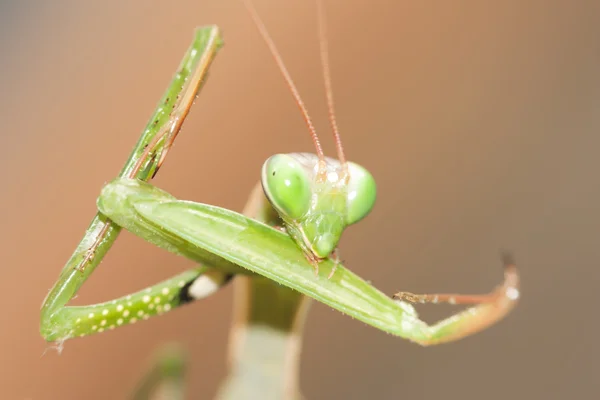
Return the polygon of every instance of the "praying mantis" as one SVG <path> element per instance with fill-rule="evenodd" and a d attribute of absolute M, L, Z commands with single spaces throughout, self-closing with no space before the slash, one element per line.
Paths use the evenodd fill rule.
<path fill-rule="evenodd" d="M 236 285 L 235 315 L 230 340 L 230 374 L 222 389 L 221 398 L 240 398 L 242 392 L 249 398 L 247 380 L 257 378 L 249 372 L 266 361 L 284 366 L 279 374 L 263 373 L 278 398 L 299 398 L 297 376 L 300 348 L 300 335 L 311 298 L 381 330 L 425 346 L 458 340 L 487 328 L 501 319 L 513 309 L 519 298 L 519 278 L 515 264 L 509 255 L 504 257 L 504 282 L 494 290 L 484 295 L 396 293 L 393 297 L 385 295 L 343 266 L 338 256 L 337 245 L 345 228 L 365 218 L 374 206 L 376 197 L 375 180 L 368 170 L 346 159 L 335 117 L 322 4 L 318 0 L 321 57 L 330 123 L 337 151 L 337 159 L 325 157 L 317 132 L 296 87 L 263 23 L 249 0 L 243 1 L 280 70 L 304 119 L 315 147 L 315 154 L 298 153 L 273 155 L 262 166 L 261 180 L 253 189 L 242 214 L 210 205 L 180 200 L 148 183 L 161 168 L 206 77 L 209 68 L 222 42 L 219 27 L 199 28 L 172 81 L 118 177 L 103 187 L 97 201 L 98 211 L 77 248 L 65 266 L 42 306 L 40 331 L 45 340 L 62 344 L 67 340 L 99 333 L 142 321 L 211 295 L 231 281 Z M 102 303 L 85 306 L 67 305 L 98 265 L 123 228 L 162 248 L 196 262 L 198 266 L 143 290 Z M 421 320 L 411 303 L 444 303 L 473 306 L 431 326 Z M 256 350 L 269 346 L 268 354 Z"/>

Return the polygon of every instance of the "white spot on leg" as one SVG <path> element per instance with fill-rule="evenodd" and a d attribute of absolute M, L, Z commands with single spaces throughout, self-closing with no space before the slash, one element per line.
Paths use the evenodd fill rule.
<path fill-rule="evenodd" d="M 163 288 L 161 292 L 163 295 L 168 295 L 169 291 L 169 289 L 167 288 Z"/>
<path fill-rule="evenodd" d="M 196 300 L 201 299 L 207 297 L 215 292 L 219 289 L 221 282 L 217 282 L 212 276 L 205 275 L 196 279 L 189 288 L 189 295 Z"/>
<path fill-rule="evenodd" d="M 167 312 L 171 310 L 171 305 L 169 304 L 165 304 L 164 307 L 164 312 Z"/>
<path fill-rule="evenodd" d="M 91 319 L 94 318 L 94 313 L 89 313 L 88 317 Z"/>
<path fill-rule="evenodd" d="M 118 305 L 117 308 L 116 308 L 118 312 L 120 312 L 124 309 L 123 305 Z"/>
<path fill-rule="evenodd" d="M 125 310 L 123 313 L 123 317 L 125 317 L 125 318 L 129 316 L 130 312 L 129 310 Z"/>
<path fill-rule="evenodd" d="M 158 304 L 161 302 L 161 298 L 159 297 L 155 297 L 154 301 L 157 305 Z"/>
<path fill-rule="evenodd" d="M 106 309 L 105 309 L 102 311 L 102 315 L 108 315 L 109 311 Z"/>
<path fill-rule="evenodd" d="M 129 322 L 132 324 L 136 323 L 137 321 L 138 320 L 134 317 L 135 318 L 131 318 Z"/>
<path fill-rule="evenodd" d="M 122 325 L 123 323 L 123 319 L 118 319 L 116 323 L 118 324 L 116 325 Z"/>
<path fill-rule="evenodd" d="M 516 300 L 519 298 L 520 294 L 518 289 L 514 287 L 508 287 L 506 291 L 506 296 L 511 300 Z"/>
<path fill-rule="evenodd" d="M 107 322 L 106 320 L 102 320 L 100 323 L 101 326 L 105 326 Z"/>
<path fill-rule="evenodd" d="M 146 303 L 150 302 L 150 296 L 146 295 L 142 297 L 142 299 L 144 303 Z"/>
<path fill-rule="evenodd" d="M 138 317 L 143 317 L 144 313 L 143 310 L 139 310 L 137 313 Z"/>

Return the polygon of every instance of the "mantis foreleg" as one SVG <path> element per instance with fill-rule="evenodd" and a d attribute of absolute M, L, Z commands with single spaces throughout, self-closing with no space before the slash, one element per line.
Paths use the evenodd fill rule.
<path fill-rule="evenodd" d="M 412 305 L 400 300 L 393 300 L 339 264 L 335 275 L 330 279 L 314 276 L 312 267 L 289 236 L 275 229 L 231 211 L 213 206 L 174 199 L 163 191 L 143 182 L 124 179 L 118 179 L 107 185 L 102 191 L 98 204 L 101 211 L 129 230 L 154 243 L 175 241 L 179 252 L 193 252 L 199 256 L 209 251 L 214 259 L 233 263 L 320 301 L 346 314 L 377 328 L 423 345 L 435 344 L 456 340 L 480 331 L 500 320 L 515 306 L 518 300 L 519 280 L 514 264 L 506 265 L 504 283 L 495 290 L 489 301 L 456 314 L 434 325 L 430 325 L 419 319 Z M 332 260 L 324 260 L 321 264 L 321 269 L 329 273 L 335 264 Z"/>
<path fill-rule="evenodd" d="M 46 336 L 46 340 L 64 340 L 75 337 L 79 337 L 114 329 L 119 326 L 131 324 L 144 320 L 156 315 L 160 315 L 189 302 L 207 297 L 228 282 L 231 276 L 205 267 L 200 267 L 179 274 L 158 284 L 120 298 L 105 302 L 86 306 L 75 306 L 65 307 L 55 314 Z"/>
<path fill-rule="evenodd" d="M 169 145 L 179 129 L 206 74 L 208 68 L 221 42 L 219 29 L 215 26 L 197 29 L 193 42 L 186 53 L 176 74 L 121 172 L 119 176 L 147 180 L 154 176 L 166 154 Z M 120 319 L 110 310 L 103 309 L 98 317 L 93 306 L 72 308 L 65 306 L 76 294 L 81 286 L 93 272 L 116 239 L 121 228 L 102 214 L 96 214 L 79 245 L 63 269 L 57 281 L 42 304 L 40 331 L 43 337 L 49 341 L 64 340 L 77 335 L 87 334 L 104 329 L 101 324 L 104 319 L 96 319 L 111 314 L 116 324 Z M 76 321 L 81 318 L 81 324 L 86 314 L 88 319 L 85 326 L 76 327 Z M 125 299 L 124 308 L 136 295 L 132 295 L 132 299 Z M 172 299 L 163 305 L 163 309 L 168 304 L 173 307 Z M 111 327 L 107 319 L 104 326 Z M 195 272 L 185 276 L 190 279 Z M 102 315 L 105 310 L 110 314 Z M 132 315 L 128 318 L 138 318 Z"/>

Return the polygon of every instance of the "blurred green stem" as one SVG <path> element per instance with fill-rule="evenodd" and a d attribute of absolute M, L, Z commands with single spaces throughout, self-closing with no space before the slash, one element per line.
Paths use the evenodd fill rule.
<path fill-rule="evenodd" d="M 303 328 L 311 299 L 298 292 L 269 279 L 257 275 L 251 276 L 238 275 L 233 283 L 235 287 L 233 320 L 230 332 L 228 374 L 221 387 L 216 400 L 249 400 L 253 399 L 276 400 L 301 400 L 299 385 L 300 356 Z M 251 193 L 243 214 L 271 226 L 281 226 L 282 221 L 263 194 L 262 186 L 259 182 Z"/>
<path fill-rule="evenodd" d="M 296 400 L 301 398 L 298 383 L 302 332 L 310 300 L 301 294 L 262 277 L 240 277 L 236 278 L 235 310 L 234 323 L 231 330 L 230 347 L 229 374 L 217 398 L 219 400 L 261 399 L 268 400 Z"/>

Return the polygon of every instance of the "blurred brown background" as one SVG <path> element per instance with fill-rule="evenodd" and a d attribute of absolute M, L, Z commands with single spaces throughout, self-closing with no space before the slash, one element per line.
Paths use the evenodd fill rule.
<path fill-rule="evenodd" d="M 375 330 L 318 304 L 312 308 L 307 329 L 301 381 L 308 399 L 593 399 L 600 392 L 597 305 L 600 272 L 600 1 L 442 1 L 327 0 L 332 71 L 339 123 L 349 158 L 368 167 L 379 181 L 379 201 L 372 216 L 346 233 L 341 248 L 346 265 L 390 294 L 398 290 L 484 292 L 501 281 L 498 248 L 513 249 L 523 270 L 523 299 L 514 314 L 491 330 L 454 344 L 424 349 Z M 117 174 L 171 77 L 198 24 L 220 24 L 227 44 L 215 61 L 208 81 L 155 184 L 180 197 L 240 210 L 265 158 L 276 152 L 313 151 L 304 124 L 270 56 L 239 0 L 201 0 L 176 2 L 125 2 L 29 1 L 0 3 L 0 116 L 3 146 L 0 221 L 2 321 L 0 327 L 0 399 L 124 399 L 161 343 L 181 341 L 193 357 L 188 383 L 196 399 L 210 399 L 225 371 L 224 358 L 231 304 L 231 287 L 206 301 L 152 320 L 93 337 L 67 342 L 62 356 L 48 350 L 38 333 L 39 307 L 95 211 L 95 199 L 102 185 Z M 255 0 L 332 154 L 319 61 L 315 4 L 311 1 Z M 109 299 L 148 285 L 191 266 L 187 260 L 172 256 L 125 232 L 76 301 L 80 304 Z M 446 315 L 450 308 L 425 308 L 423 314 L 433 319 Z"/>

